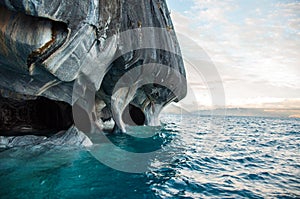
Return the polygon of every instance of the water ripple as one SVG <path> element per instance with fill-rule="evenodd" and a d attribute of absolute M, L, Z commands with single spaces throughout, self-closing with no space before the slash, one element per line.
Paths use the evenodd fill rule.
<path fill-rule="evenodd" d="M 300 120 L 292 119 L 252 117 L 228 117 L 223 124 L 223 118 L 215 118 L 190 115 L 185 116 L 169 115 L 162 118 L 162 126 L 153 137 L 145 139 L 135 138 L 128 135 L 108 135 L 111 141 L 124 150 L 141 153 L 161 149 L 156 158 L 150 160 L 151 171 L 141 174 L 133 174 L 120 172 L 107 167 L 99 162 L 86 150 L 67 147 L 46 148 L 32 147 L 11 149 L 0 152 L 0 198 L 300 198 Z M 221 124 L 223 128 L 215 128 L 211 125 L 212 121 Z M 136 129 L 136 133 L 143 129 Z M 167 157 L 161 159 L 160 155 Z"/>

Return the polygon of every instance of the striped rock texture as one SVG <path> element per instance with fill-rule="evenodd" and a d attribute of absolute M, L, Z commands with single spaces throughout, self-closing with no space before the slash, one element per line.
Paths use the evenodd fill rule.
<path fill-rule="evenodd" d="M 89 119 L 97 122 L 98 126 L 104 128 L 107 121 L 113 121 L 115 125 L 114 130 L 125 131 L 127 125 L 157 125 L 159 113 L 169 102 L 181 100 L 186 94 L 185 70 L 178 43 L 165 0 L 48 0 L 5 0 L 0 2 L 0 119 L 0 135 L 10 136 L 31 134 L 47 136 L 62 130 L 66 131 L 72 129 L 76 120 Z M 74 106 L 79 107 L 75 115 L 71 110 Z"/>

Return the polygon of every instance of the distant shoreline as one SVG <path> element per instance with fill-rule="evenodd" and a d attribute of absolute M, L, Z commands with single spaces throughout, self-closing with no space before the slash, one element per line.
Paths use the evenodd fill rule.
<path fill-rule="evenodd" d="M 162 113 L 165 114 L 197 114 L 201 116 L 229 116 L 250 117 L 261 117 L 282 118 L 291 118 L 300 119 L 300 109 L 297 108 L 293 109 L 277 109 L 265 108 L 267 109 L 261 108 L 229 108 L 227 109 L 220 109 L 204 110 L 192 111 L 190 112 L 186 110 L 182 111 L 179 110 L 181 109 L 174 110 L 176 109 L 168 109 Z"/>

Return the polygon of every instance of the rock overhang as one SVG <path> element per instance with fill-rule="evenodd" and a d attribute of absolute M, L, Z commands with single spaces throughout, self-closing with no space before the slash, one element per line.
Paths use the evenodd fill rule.
<path fill-rule="evenodd" d="M 17 93 L 33 96 L 43 96 L 52 100 L 63 101 L 73 105 L 74 84 L 82 77 L 90 84 L 95 93 L 95 104 L 98 110 L 97 119 L 104 121 L 108 118 L 113 118 L 123 129 L 124 123 L 124 111 L 130 109 L 137 114 L 140 110 L 145 117 L 144 122 L 136 122 L 140 124 L 156 125 L 159 114 L 163 107 L 173 101 L 178 101 L 185 96 L 186 90 L 185 72 L 180 50 L 165 1 L 140 1 L 134 0 L 126 1 L 38 1 L 11 1 L 0 2 L 3 17 L 7 15 L 23 15 L 13 21 L 7 21 L 2 25 L 2 45 L 9 49 L 9 55 L 15 56 L 20 48 L 28 50 L 22 55 L 23 59 L 16 64 L 13 58 L 1 51 L 1 73 L 6 74 L 0 85 L 2 90 L 10 90 Z M 165 80 L 169 76 L 176 86 L 181 88 L 180 94 L 174 92 L 167 86 L 159 85 L 160 80 L 153 78 L 151 83 L 140 85 L 123 87 L 118 96 L 114 97 L 113 92 L 116 84 L 123 76 L 131 70 L 148 64 L 165 65 L 171 69 L 165 71 Z M 31 40 L 19 33 L 17 39 L 3 43 L 3 40 L 11 39 L 5 28 L 5 24 L 13 23 L 18 24 L 19 32 L 40 32 L 37 28 L 20 22 L 24 21 L 38 21 L 42 27 L 40 34 L 42 39 L 37 39 L 38 45 L 33 46 L 31 50 L 26 49 Z M 177 78 L 171 78 L 175 75 L 170 75 L 173 70 L 178 72 Z M 8 84 L 14 78 L 15 84 Z M 52 42 L 53 38 L 58 42 Z M 114 116 L 112 109 L 116 112 Z M 12 46 L 19 46 L 13 49 Z M 16 45 L 11 45 L 12 41 Z"/>

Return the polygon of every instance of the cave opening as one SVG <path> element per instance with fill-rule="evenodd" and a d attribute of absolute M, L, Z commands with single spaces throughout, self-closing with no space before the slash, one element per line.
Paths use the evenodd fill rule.
<path fill-rule="evenodd" d="M 51 100 L 47 98 L 43 97 L 38 97 L 35 99 L 27 99 L 29 100 L 11 98 L 7 98 L 0 96 L 0 136 L 14 136 L 31 135 L 50 136 L 57 133 L 57 132 L 69 129 L 73 124 L 72 107 L 67 103 L 59 101 Z"/>
<path fill-rule="evenodd" d="M 141 126 L 145 124 L 146 120 L 146 118 L 144 112 L 139 108 L 138 107 L 131 104 L 129 104 L 125 109 L 122 115 L 122 119 L 124 123 L 129 125 L 132 126 Z"/>

